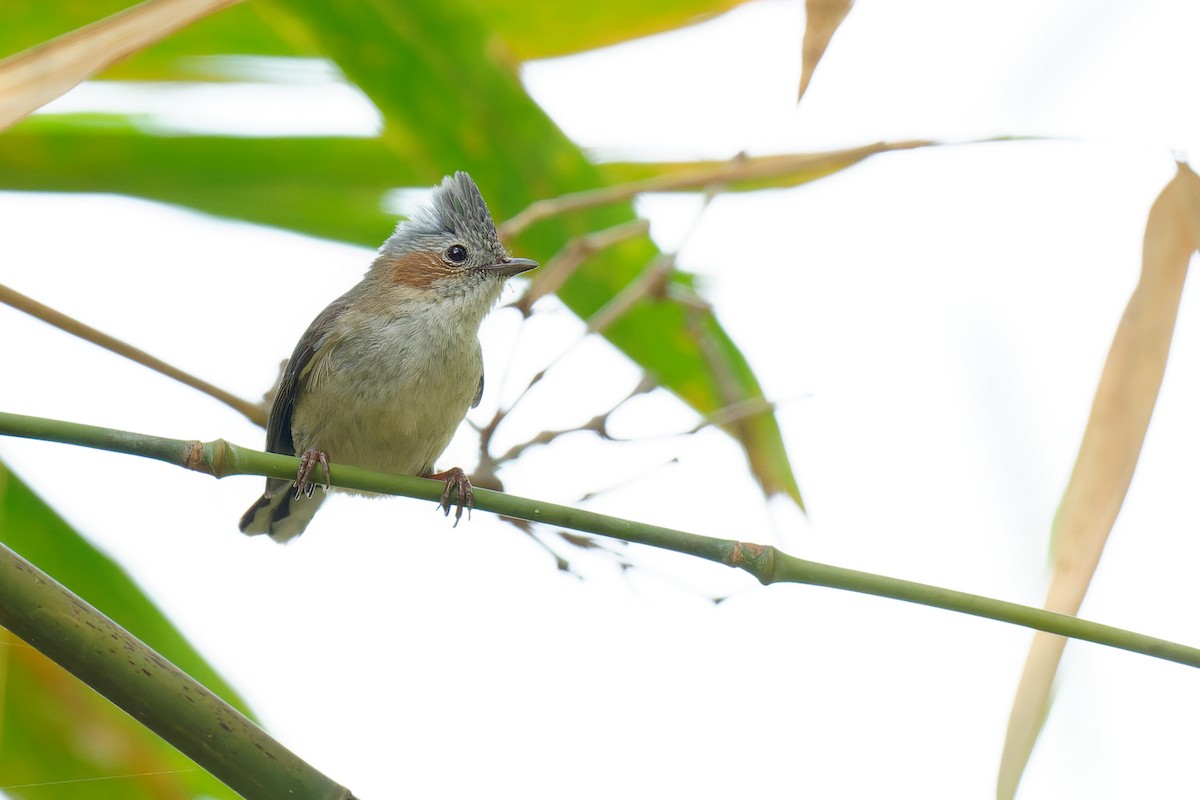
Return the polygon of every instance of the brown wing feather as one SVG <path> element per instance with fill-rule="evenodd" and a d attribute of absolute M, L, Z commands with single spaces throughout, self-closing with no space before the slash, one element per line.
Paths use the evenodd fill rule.
<path fill-rule="evenodd" d="M 345 308 L 344 298 L 340 298 L 324 310 L 310 325 L 298 343 L 284 371 L 268 420 L 266 449 L 270 452 L 297 456 L 292 436 L 291 423 L 295 402 L 303 374 L 315 355 L 327 341 L 330 328 L 333 322 Z"/>

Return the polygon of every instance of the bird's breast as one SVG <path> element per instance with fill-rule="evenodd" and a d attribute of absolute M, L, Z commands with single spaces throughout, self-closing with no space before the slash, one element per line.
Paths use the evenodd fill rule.
<path fill-rule="evenodd" d="M 478 389 L 483 365 L 476 330 L 463 331 L 450 321 L 412 314 L 351 319 L 348 333 L 332 339 L 314 358 L 314 365 L 298 391 L 293 417 L 293 436 L 298 452 L 313 446 L 328 453 L 330 460 L 385 472 L 417 475 L 430 470 L 462 421 Z"/>

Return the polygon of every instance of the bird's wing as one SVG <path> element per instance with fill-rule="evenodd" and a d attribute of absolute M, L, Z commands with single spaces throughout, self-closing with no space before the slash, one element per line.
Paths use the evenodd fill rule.
<path fill-rule="evenodd" d="M 267 451 L 287 455 L 297 455 L 292 436 L 291 422 L 298 391 L 315 355 L 329 342 L 332 323 L 344 310 L 346 305 L 343 299 L 339 299 L 326 308 L 310 325 L 298 343 L 284 371 L 269 417 L 267 432 Z"/>
<path fill-rule="evenodd" d="M 470 407 L 475 408 L 480 404 L 484 388 L 484 375 L 481 367 L 478 389 Z"/>

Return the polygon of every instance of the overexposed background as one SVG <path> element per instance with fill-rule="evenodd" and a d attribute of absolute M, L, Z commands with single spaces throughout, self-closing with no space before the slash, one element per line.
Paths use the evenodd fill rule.
<path fill-rule="evenodd" d="M 773 543 L 798 556 L 1041 605 L 1052 515 L 1067 481 L 1109 341 L 1138 273 L 1146 211 L 1181 157 L 1200 151 L 1200 110 L 1194 101 L 1200 7 L 1190 2 L 858 2 L 834 40 L 802 105 L 796 107 L 802 3 L 762 0 L 700 26 L 589 54 L 525 65 L 525 84 L 570 136 L 603 157 L 690 158 L 818 150 L 917 136 L 956 142 L 1004 134 L 1059 137 L 888 154 L 804 188 L 719 197 L 705 210 L 696 196 L 649 196 L 638 203 L 661 247 L 679 252 L 773 397 L 810 514 L 761 499 L 733 442 L 713 430 L 681 437 L 697 417 L 662 391 L 636 400 L 614 417 L 614 434 L 650 437 L 638 444 L 606 445 L 580 433 L 528 454 L 501 474 L 510 492 L 564 503 L 611 485 L 589 508 L 707 534 Z M 1031 632 L 895 602 L 797 586 L 762 588 L 741 572 L 632 547 L 632 572 L 605 556 L 560 548 L 584 580 L 563 573 L 523 535 L 483 512 L 454 530 L 429 503 L 332 497 L 305 536 L 287 548 L 239 534 L 235 521 L 261 490 L 259 479 L 214 480 L 148 461 L 38 442 L 0 440 L 0 457 L 130 571 L 288 746 L 366 799 L 403 796 L 990 797 L 1011 702 Z M 262 394 L 309 320 L 364 272 L 372 252 L 125 198 L 0 193 L 0 281 L 248 398 Z M 1068 645 L 1054 707 L 1021 788 L 1020 798 L 1190 797 L 1200 780 L 1200 677 L 1187 668 L 1087 644 Z M 1197 299 L 1187 289 L 1167 375 L 1136 478 L 1082 614 L 1091 619 L 1194 644 L 1198 513 L 1189 498 L 1200 481 Z M 0 310 L 4 409 L 164 435 L 261 445 L 262 432 L 215 402 L 15 312 Z M 47 109 L 146 111 L 165 128 L 260 134 L 297 130 L 368 135 L 378 120 L 367 100 L 332 77 L 317 91 L 282 85 L 146 95 L 86 84 Z M 573 348 L 509 419 L 499 444 L 588 419 L 630 391 L 639 373 L 598 339 Z M 473 419 L 483 421 L 582 332 L 582 325 L 551 299 L 528 324 L 502 309 L 483 326 L 489 388 Z M 476 438 L 465 425 L 441 464 L 473 465 Z"/>

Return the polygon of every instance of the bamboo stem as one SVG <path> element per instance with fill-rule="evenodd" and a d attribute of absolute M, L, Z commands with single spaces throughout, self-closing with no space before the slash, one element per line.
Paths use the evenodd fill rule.
<path fill-rule="evenodd" d="M 247 800 L 275 800 L 281 797 L 310 798 L 314 800 L 354 800 L 352 793 L 313 768 L 216 695 L 8 547 L 0 544 L 0 624 L 64 668 L 160 736 Z"/>
<path fill-rule="evenodd" d="M 799 559 L 766 545 L 709 537 L 479 488 L 473 492 L 476 509 L 675 551 L 747 571 L 764 584 L 789 582 L 846 590 L 950 610 L 1096 643 L 1200 668 L 1200 649 L 1053 612 L 949 589 Z M 254 474 L 288 479 L 294 477 L 299 461 L 293 457 L 264 453 L 219 440 L 205 443 L 172 439 L 0 412 L 0 434 L 55 441 L 149 457 L 219 477 Z M 410 476 L 388 475 L 336 464 L 331 467 L 331 482 L 338 486 L 428 500 L 439 499 L 444 485 L 438 481 Z"/>

